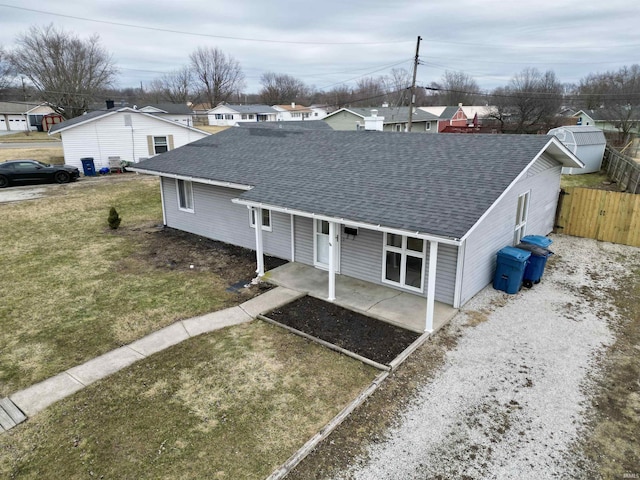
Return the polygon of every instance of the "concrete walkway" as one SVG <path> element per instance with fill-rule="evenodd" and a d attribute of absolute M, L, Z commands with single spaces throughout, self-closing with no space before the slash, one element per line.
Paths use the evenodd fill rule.
<path fill-rule="evenodd" d="M 107 353 L 9 396 L 9 400 L 28 416 L 32 416 L 58 401 L 78 391 L 96 381 L 106 377 L 144 358 L 168 348 L 192 337 L 226 327 L 251 321 L 258 315 L 279 307 L 304 295 L 300 292 L 282 287 L 277 287 L 238 306 L 177 322 L 130 344 Z"/>

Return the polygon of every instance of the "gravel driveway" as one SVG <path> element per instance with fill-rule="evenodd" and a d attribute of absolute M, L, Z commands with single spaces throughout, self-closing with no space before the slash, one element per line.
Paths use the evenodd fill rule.
<path fill-rule="evenodd" d="M 443 367 L 432 381 L 420 387 L 417 395 L 401 415 L 398 423 L 385 440 L 370 447 L 368 453 L 339 478 L 369 479 L 422 479 L 429 478 L 508 479 L 579 478 L 584 476 L 578 466 L 581 459 L 571 452 L 571 444 L 577 440 L 585 419 L 591 375 L 597 373 L 596 357 L 615 339 L 611 321 L 617 314 L 605 293 L 625 271 L 625 266 L 619 262 L 628 255 L 640 255 L 636 248 L 565 236 L 553 236 L 555 256 L 550 259 L 542 283 L 515 295 L 506 295 L 489 287 L 469 302 L 453 321 L 461 336 L 455 349 L 448 353 Z"/>

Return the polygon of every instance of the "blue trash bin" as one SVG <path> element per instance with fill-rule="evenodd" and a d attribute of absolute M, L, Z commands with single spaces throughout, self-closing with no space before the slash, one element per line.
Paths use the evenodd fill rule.
<path fill-rule="evenodd" d="M 509 294 L 514 294 L 518 292 L 522 286 L 525 269 L 531 256 L 530 252 L 513 247 L 508 246 L 500 250 L 497 254 L 497 260 L 496 271 L 494 277 L 493 286 L 495 289 L 503 291 Z"/>
<path fill-rule="evenodd" d="M 83 169 L 83 172 L 85 176 L 95 176 L 96 174 L 94 159 L 91 157 L 87 157 L 85 158 L 81 158 L 82 165 Z"/>
<path fill-rule="evenodd" d="M 554 253 L 547 249 L 535 245 L 531 243 L 519 243 L 516 248 L 530 252 L 531 256 L 524 272 L 523 279 L 523 285 L 528 288 L 530 288 L 535 284 L 539 283 L 542 277 L 548 257 L 549 257 Z"/>
<path fill-rule="evenodd" d="M 544 236 L 538 235 L 527 235 L 521 239 L 521 243 L 530 244 L 543 248 L 547 248 L 551 245 L 553 241 L 549 238 Z"/>

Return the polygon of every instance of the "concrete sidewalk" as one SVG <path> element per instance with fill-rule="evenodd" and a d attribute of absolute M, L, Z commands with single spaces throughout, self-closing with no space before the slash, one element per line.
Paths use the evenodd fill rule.
<path fill-rule="evenodd" d="M 277 287 L 249 300 L 238 306 L 177 322 L 130 344 L 107 353 L 9 396 L 10 400 L 23 412 L 28 416 L 32 416 L 54 403 L 80 390 L 93 382 L 106 377 L 144 358 L 168 348 L 192 337 L 226 327 L 251 321 L 258 315 L 288 303 L 305 294 L 282 287 Z"/>

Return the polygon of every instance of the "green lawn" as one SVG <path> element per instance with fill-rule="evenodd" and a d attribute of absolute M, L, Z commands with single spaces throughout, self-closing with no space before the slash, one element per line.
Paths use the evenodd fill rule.
<path fill-rule="evenodd" d="M 130 176 L 128 181 L 118 181 L 115 176 L 103 181 L 86 181 L 51 188 L 57 195 L 18 203 L 0 204 L 0 264 L 2 268 L 0 279 L 0 368 L 0 398 L 141 337 L 175 321 L 236 304 L 237 299 L 225 290 L 227 283 L 211 271 L 161 268 L 143 258 L 149 235 L 143 228 L 162 223 L 159 187 L 157 178 Z M 123 220 L 119 231 L 110 231 L 106 221 L 111 205 L 116 207 Z"/>
<path fill-rule="evenodd" d="M 561 188 L 580 187 L 592 187 L 601 186 L 603 182 L 610 181 L 607 175 L 604 171 L 586 174 L 572 175 L 562 175 L 561 180 Z"/>
<path fill-rule="evenodd" d="M 194 338 L 148 358 L 61 401 L 10 431 L 0 435 L 0 478 L 33 479 L 55 478 L 68 480 L 90 478 L 121 479 L 263 479 L 288 458 L 371 382 L 377 372 L 370 367 L 261 321 L 255 321 Z"/>

